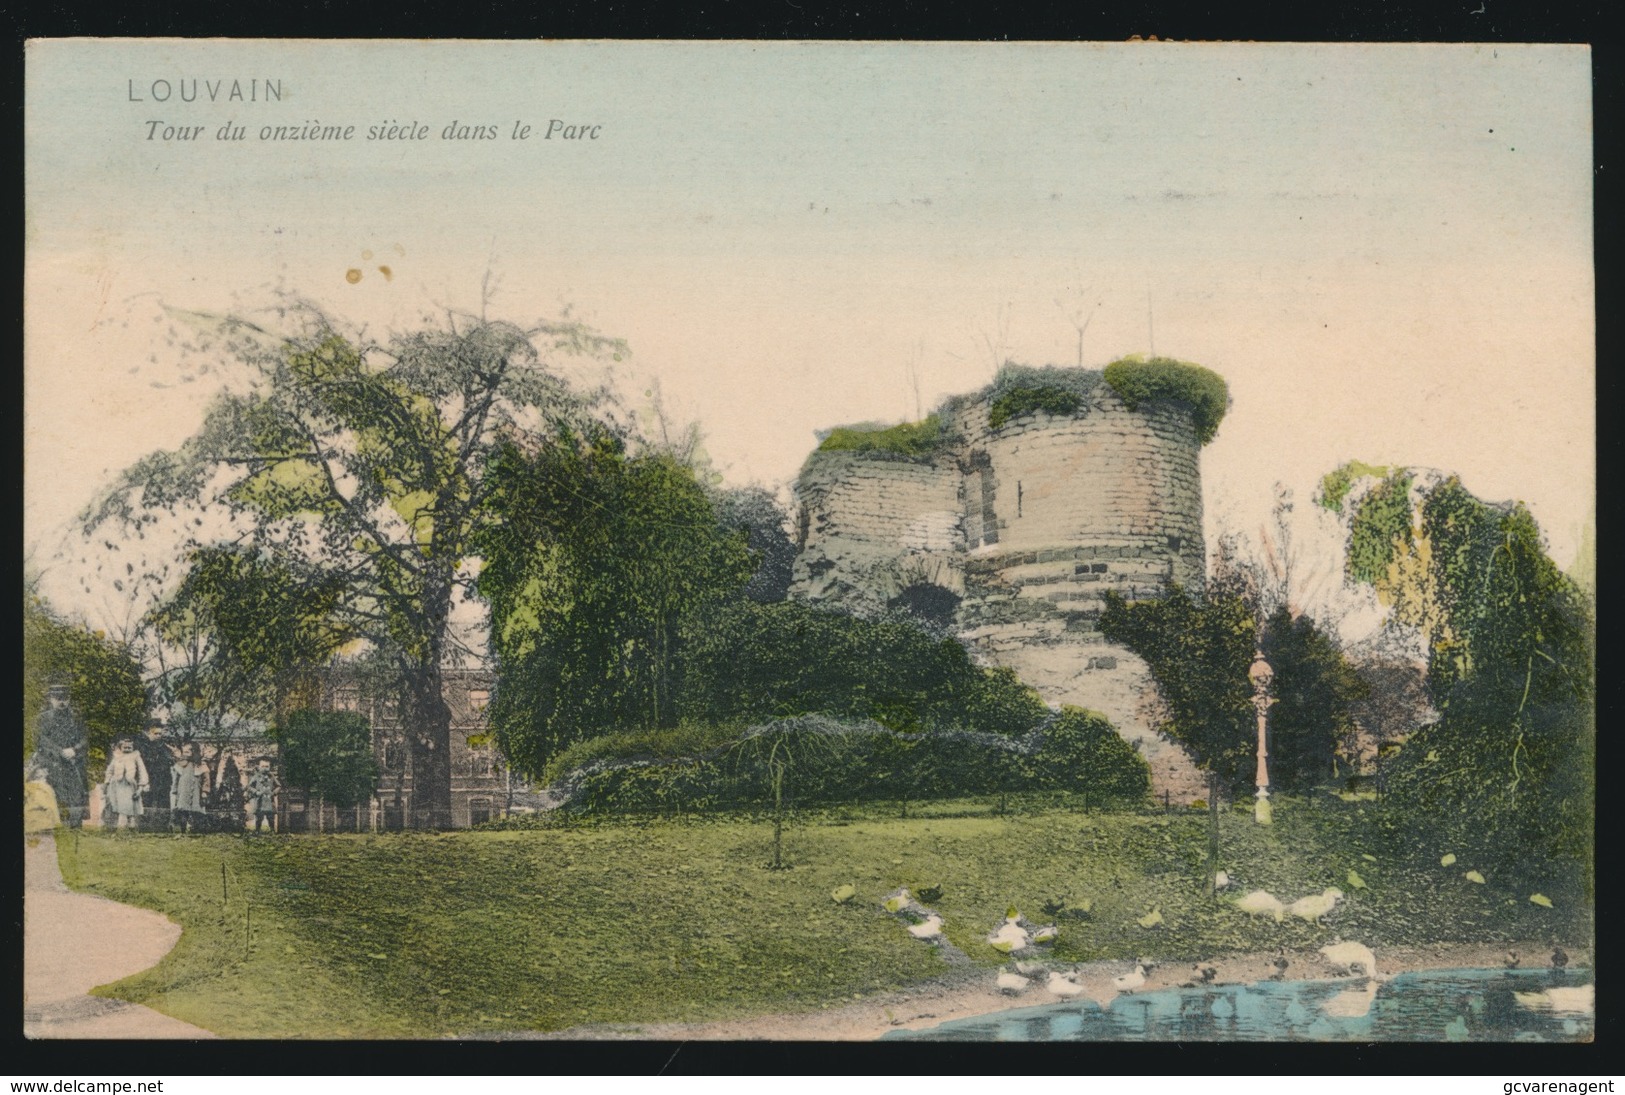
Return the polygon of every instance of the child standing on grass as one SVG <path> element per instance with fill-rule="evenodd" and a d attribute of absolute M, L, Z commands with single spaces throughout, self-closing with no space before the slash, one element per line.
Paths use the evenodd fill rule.
<path fill-rule="evenodd" d="M 196 833 L 206 817 L 205 804 L 207 797 L 208 767 L 202 762 L 200 745 L 193 741 L 188 746 L 183 758 L 172 766 L 170 802 L 175 827 L 183 832 Z"/>
<path fill-rule="evenodd" d="M 274 811 L 275 779 L 271 772 L 269 760 L 263 758 L 258 761 L 257 768 L 251 775 L 247 785 L 248 803 L 255 817 L 254 831 L 260 832 L 262 825 L 269 823 L 273 831 L 275 830 L 273 817 Z"/>
<path fill-rule="evenodd" d="M 150 788 L 148 773 L 141 756 L 136 750 L 133 735 L 126 734 L 120 736 L 106 770 L 107 801 L 116 818 L 115 828 L 134 830 L 143 810 L 141 798 Z"/>

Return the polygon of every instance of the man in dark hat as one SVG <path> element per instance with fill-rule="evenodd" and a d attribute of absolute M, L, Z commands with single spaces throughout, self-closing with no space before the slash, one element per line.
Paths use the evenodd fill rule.
<path fill-rule="evenodd" d="M 87 731 L 85 724 L 72 710 L 68 685 L 54 684 L 49 687 L 47 705 L 40 717 L 36 738 L 36 764 L 42 769 L 56 799 L 60 815 L 69 827 L 78 829 L 82 825 L 89 799 L 86 773 Z"/>
<path fill-rule="evenodd" d="M 169 743 L 165 739 L 165 725 L 161 719 L 154 718 L 149 721 L 144 736 L 136 744 L 147 771 L 151 790 L 144 803 L 144 811 L 139 820 L 139 828 L 146 831 L 167 831 L 171 825 L 169 795 L 174 754 Z"/>

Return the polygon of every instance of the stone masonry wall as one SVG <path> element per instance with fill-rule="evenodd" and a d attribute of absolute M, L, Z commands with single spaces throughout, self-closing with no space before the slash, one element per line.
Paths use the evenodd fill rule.
<path fill-rule="evenodd" d="M 797 482 L 802 540 L 790 595 L 851 608 L 881 605 L 910 583 L 931 582 L 962 596 L 954 622 L 960 635 L 983 660 L 1012 668 L 1048 701 L 1102 711 L 1151 764 L 1154 793 L 1185 803 L 1206 793 L 1204 783 L 1185 753 L 1154 734 L 1156 692 L 1146 665 L 1128 650 L 1106 641 L 1097 628 L 1106 589 L 1131 599 L 1156 596 L 1168 577 L 1199 589 L 1205 570 L 1198 442 L 1189 412 L 1162 404 L 1131 411 L 1102 384 L 1076 415 L 1027 414 L 990 430 L 986 398 L 960 405 L 947 427 L 954 441 L 927 461 L 906 461 L 846 452 L 814 454 Z"/>
<path fill-rule="evenodd" d="M 920 577 L 958 591 L 961 585 L 958 567 L 965 548 L 959 519 L 961 479 L 956 462 L 911 462 L 872 454 L 841 451 L 814 453 L 798 480 L 800 549 L 792 574 L 792 595 L 853 608 L 877 607 Z"/>

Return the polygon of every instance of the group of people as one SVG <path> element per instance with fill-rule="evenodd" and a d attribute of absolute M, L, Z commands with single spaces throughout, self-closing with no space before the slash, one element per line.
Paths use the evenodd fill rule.
<path fill-rule="evenodd" d="M 197 742 L 190 742 L 178 751 L 163 739 L 163 724 L 154 721 L 139 744 L 134 734 L 123 734 L 116 738 L 102 780 L 103 825 L 115 829 L 168 828 L 195 833 L 206 827 L 211 793 L 211 773 Z M 51 788 L 64 821 L 71 827 L 81 826 L 90 806 L 87 773 L 88 741 L 84 722 L 72 711 L 67 686 L 54 685 L 49 688 L 47 707 L 40 720 L 34 764 Z M 245 784 L 245 805 L 257 832 L 273 823 L 277 783 L 268 759 L 261 758 Z"/>

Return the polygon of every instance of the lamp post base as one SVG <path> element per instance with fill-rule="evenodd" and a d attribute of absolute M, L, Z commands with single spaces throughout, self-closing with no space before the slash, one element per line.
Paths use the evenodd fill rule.
<path fill-rule="evenodd" d="M 1266 825 L 1271 824 L 1273 819 L 1271 806 L 1266 792 L 1260 792 L 1255 801 L 1254 817 L 1257 824 Z"/>

